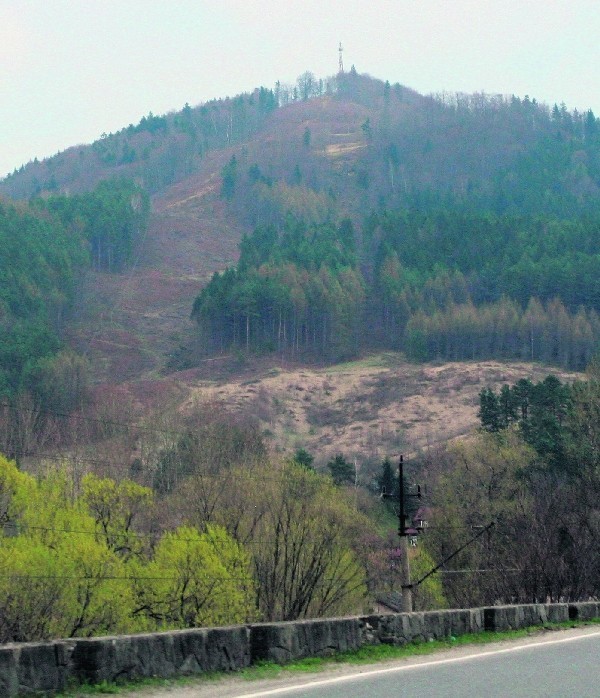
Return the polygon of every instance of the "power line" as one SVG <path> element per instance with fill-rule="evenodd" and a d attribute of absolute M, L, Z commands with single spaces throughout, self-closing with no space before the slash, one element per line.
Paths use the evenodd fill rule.
<path fill-rule="evenodd" d="M 69 535 L 88 535 L 112 538 L 125 538 L 154 539 L 158 536 L 177 533 L 177 529 L 162 529 L 152 533 L 141 533 L 132 531 L 120 533 L 107 532 L 100 529 L 95 531 L 90 530 L 59 528 L 31 525 L 14 522 L 7 522 L 9 523 L 0 524 L 0 528 L 9 528 L 18 529 L 24 532 L 31 530 L 46 532 L 54 532 Z M 274 542 L 279 539 L 273 538 L 268 538 L 254 539 L 244 542 L 232 537 L 230 542 L 232 542 L 243 547 L 250 545 L 265 545 Z M 205 542 L 209 543 L 214 547 L 220 547 L 216 541 L 212 540 L 210 536 L 206 539 L 177 537 L 178 542 L 194 543 Z M 198 528 L 199 535 L 207 535 Z M 229 543 L 222 543 L 223 547 L 229 546 Z"/>
<path fill-rule="evenodd" d="M 438 574 L 452 575 L 465 574 L 489 574 L 512 573 L 522 573 L 523 569 L 515 568 L 499 569 L 491 568 L 489 569 L 469 569 L 447 570 L 441 569 L 437 570 Z"/>
<path fill-rule="evenodd" d="M 184 575 L 177 577 L 170 576 L 118 575 L 47 575 L 25 574 L 8 574 L 4 573 L 0 575 L 0 579 L 16 579 L 25 580 L 29 579 L 46 580 L 96 581 L 180 581 Z M 253 586 L 258 583 L 252 576 L 245 577 L 211 576 L 205 579 L 198 579 L 198 581 L 209 583 L 215 582 L 227 582 L 248 583 Z M 349 583 L 356 580 L 351 579 L 357 574 L 353 574 L 348 578 L 342 575 L 337 578 L 324 578 L 313 584 L 310 584 L 310 590 L 335 583 Z M 307 581 L 300 575 L 297 579 L 297 584 L 301 585 Z M 360 585 L 364 581 L 360 579 Z"/>
<path fill-rule="evenodd" d="M 25 574 L 0 574 L 0 578 L 7 579 L 37 579 L 60 580 L 71 580 L 82 581 L 87 580 L 102 581 L 115 581 L 119 580 L 138 581 L 179 581 L 181 577 L 152 576 L 134 575 L 130 576 L 126 575 L 47 575 Z M 229 582 L 250 582 L 254 581 L 252 577 L 229 577 L 221 576 L 219 577 L 211 576 L 204 580 L 200 580 L 210 582 L 218 581 Z"/>
<path fill-rule="evenodd" d="M 154 433 L 159 433 L 184 437 L 189 436 L 192 431 L 191 429 L 185 432 L 173 429 L 162 429 L 129 422 L 121 422 L 114 420 L 95 418 L 72 413 L 66 413 L 50 409 L 36 410 L 31 408 L 17 407 L 6 402 L 0 402 L 0 408 L 4 408 L 11 411 L 22 412 L 38 417 L 48 414 L 57 417 L 75 421 L 84 422 L 122 428 L 124 427 Z"/>
<path fill-rule="evenodd" d="M 66 460 L 75 463 L 79 462 L 85 464 L 113 467 L 117 465 L 114 461 L 95 459 L 70 454 L 60 453 L 39 453 L 35 454 L 20 454 L 20 458 L 25 458 L 30 460 L 43 461 L 51 460 L 55 461 Z M 273 482 L 280 483 L 294 478 L 294 472 L 292 469 L 281 470 L 279 475 L 267 476 L 263 475 L 259 476 L 248 473 L 240 473 L 236 472 L 236 480 L 247 480 L 261 482 Z M 192 476 L 194 475 L 199 476 L 198 482 L 212 481 L 219 482 L 230 479 L 231 474 L 231 470 L 223 470 L 221 475 L 206 475 L 198 472 L 188 473 L 186 475 Z M 178 472 L 175 474 L 180 476 L 183 481 L 184 475 Z M 127 468 L 128 464 L 124 464 L 120 467 Z"/>

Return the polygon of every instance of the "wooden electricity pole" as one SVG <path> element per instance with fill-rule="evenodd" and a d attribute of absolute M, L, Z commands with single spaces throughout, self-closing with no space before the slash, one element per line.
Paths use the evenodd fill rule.
<path fill-rule="evenodd" d="M 401 455 L 399 461 L 399 486 L 398 490 L 399 504 L 399 525 L 398 534 L 400 538 L 401 566 L 401 570 L 402 608 L 403 612 L 412 612 L 413 608 L 412 589 L 410 570 L 410 563 L 408 553 L 408 539 L 406 523 L 407 515 L 405 509 L 404 477 L 403 472 L 403 456 Z"/>
<path fill-rule="evenodd" d="M 406 497 L 416 497 L 421 498 L 421 487 L 417 485 L 417 493 L 405 493 L 403 466 L 403 456 L 400 454 L 398 469 L 399 482 L 398 493 L 398 500 L 399 508 L 398 515 L 399 523 L 398 534 L 400 538 L 401 568 L 402 612 L 413 612 L 413 589 L 417 587 L 432 575 L 438 571 L 448 562 L 483 535 L 494 527 L 497 522 L 493 521 L 486 525 L 467 541 L 414 583 L 411 580 L 407 526 Z M 384 491 L 383 496 L 387 496 Z"/>

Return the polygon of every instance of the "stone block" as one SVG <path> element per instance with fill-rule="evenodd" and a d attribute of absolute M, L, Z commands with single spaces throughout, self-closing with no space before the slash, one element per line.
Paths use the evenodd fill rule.
<path fill-rule="evenodd" d="M 472 611 L 469 610 L 453 609 L 445 612 L 447 617 L 447 631 L 450 636 L 458 636 L 467 634 L 473 632 L 472 627 Z"/>
<path fill-rule="evenodd" d="M 18 695 L 19 691 L 18 664 L 18 657 L 19 651 L 16 645 L 5 645 L 0 647 L 0 695 L 7 698 L 11 698 Z"/>
<path fill-rule="evenodd" d="M 61 690 L 66 686 L 68 669 L 66 665 L 57 663 L 58 658 L 63 654 L 56 649 L 61 645 L 56 642 L 41 642 L 39 643 L 27 643 L 19 646 L 18 653 L 18 665 L 17 670 L 19 690 L 22 694 L 50 692 Z"/>
<path fill-rule="evenodd" d="M 245 625 L 219 628 L 196 629 L 159 633 L 76 640 L 71 661 L 74 674 L 80 682 L 97 683 L 104 681 L 130 680 L 157 676 L 167 678 L 180 674 L 193 674 L 212 671 L 231 671 L 250 665 L 249 631 Z"/>
<path fill-rule="evenodd" d="M 569 604 L 565 603 L 558 603 L 554 604 L 546 604 L 547 614 L 547 618 L 548 622 L 555 623 L 559 623 L 564 622 L 569 620 Z"/>
<path fill-rule="evenodd" d="M 523 605 L 521 614 L 519 627 L 529 627 L 544 624 L 547 620 L 547 612 L 546 607 L 542 604 L 531 604 L 527 605 Z"/>
<path fill-rule="evenodd" d="M 424 635 L 423 613 L 400 613 L 365 616 L 360 618 L 362 638 L 362 644 L 387 644 L 400 645 L 408 643 L 414 640 L 423 639 Z"/>
<path fill-rule="evenodd" d="M 233 671 L 249 666 L 251 660 L 250 643 L 250 629 L 246 626 L 230 626 L 226 627 L 210 628 L 205 630 L 206 634 L 206 644 L 205 663 L 202 671 Z"/>
<path fill-rule="evenodd" d="M 250 626 L 250 651 L 252 663 L 259 661 L 274 661 L 282 663 L 286 663 L 298 656 L 299 650 L 296 631 L 292 624 L 282 623 L 255 624 Z"/>
<path fill-rule="evenodd" d="M 469 632 L 475 633 L 480 632 L 484 630 L 484 613 L 482 608 L 477 608 L 473 609 L 470 609 L 467 611 L 469 615 Z"/>
<path fill-rule="evenodd" d="M 206 629 L 192 629 L 188 630 L 173 631 L 172 635 L 173 647 L 173 661 L 178 674 L 187 675 L 198 674 L 208 670 L 209 663 L 209 659 L 207 655 L 207 634 Z"/>
<path fill-rule="evenodd" d="M 598 604 L 597 602 L 579 602 L 575 603 L 569 604 L 568 609 L 568 616 L 569 620 L 579 620 L 583 621 L 592 620 L 599 617 Z"/>
<path fill-rule="evenodd" d="M 484 631 L 496 632 L 510 629 L 509 622 L 506 612 L 506 608 L 502 606 L 496 606 L 492 607 L 487 607 L 483 609 L 484 619 Z"/>
<path fill-rule="evenodd" d="M 250 626 L 250 641 L 252 662 L 262 660 L 270 660 L 284 663 L 309 656 L 323 656 L 358 648 L 363 644 L 364 624 L 359 618 L 307 620 L 290 623 L 277 623 L 257 624 Z"/>
<path fill-rule="evenodd" d="M 445 617 L 443 613 L 444 612 L 434 611 L 423 613 L 424 629 L 424 634 L 426 641 L 431 639 L 436 640 L 445 638 L 447 636 L 445 624 Z"/>
<path fill-rule="evenodd" d="M 175 672 L 171 633 L 157 633 L 155 634 L 129 635 L 114 637 L 76 639 L 71 657 L 72 671 L 79 682 L 95 684 L 104 681 L 111 682 L 156 676 L 172 677 Z"/>

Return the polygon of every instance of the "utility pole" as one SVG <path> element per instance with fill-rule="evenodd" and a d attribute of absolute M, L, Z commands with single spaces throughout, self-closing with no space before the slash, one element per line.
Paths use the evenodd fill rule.
<path fill-rule="evenodd" d="M 399 507 L 398 512 L 398 534 L 400 539 L 401 569 L 402 607 L 403 612 L 412 612 L 413 606 L 412 589 L 419 584 L 412 584 L 411 581 L 407 526 L 407 515 L 405 503 L 405 498 L 409 496 L 421 498 L 421 487 L 417 485 L 417 491 L 415 494 L 405 493 L 403 468 L 404 464 L 403 459 L 403 455 L 400 454 L 398 468 L 398 503 Z M 393 496 L 383 491 L 382 498 Z"/>
<path fill-rule="evenodd" d="M 398 500 L 399 508 L 398 515 L 399 523 L 398 534 L 400 538 L 401 566 L 402 612 L 413 612 L 413 589 L 417 587 L 485 533 L 488 533 L 496 524 L 495 520 L 483 527 L 471 538 L 445 558 L 417 581 L 411 582 L 407 525 L 406 527 L 407 516 L 405 504 L 405 497 L 414 497 L 421 498 L 421 488 L 418 484 L 416 493 L 405 493 L 403 466 L 403 455 L 400 454 L 398 468 L 399 483 L 398 492 Z M 384 491 L 382 497 L 391 496 Z"/>
<path fill-rule="evenodd" d="M 400 538 L 401 566 L 402 577 L 401 581 L 402 597 L 402 608 L 403 612 L 412 612 L 413 608 L 412 589 L 410 570 L 410 563 L 408 553 L 408 538 L 406 530 L 405 494 L 404 489 L 403 460 L 403 456 L 400 454 L 399 465 L 399 486 L 398 490 L 399 506 L 399 525 L 398 534 Z"/>

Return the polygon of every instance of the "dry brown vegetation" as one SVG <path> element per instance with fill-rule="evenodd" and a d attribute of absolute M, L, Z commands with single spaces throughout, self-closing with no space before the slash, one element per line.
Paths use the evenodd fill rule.
<path fill-rule="evenodd" d="M 194 370 L 182 374 L 190 387 L 190 395 L 186 403 L 188 407 L 199 401 L 218 400 L 235 412 L 252 416 L 259 420 L 264 432 L 275 451 L 291 454 L 301 446 L 315 455 L 317 464 L 323 464 L 337 452 L 361 462 L 378 460 L 388 455 L 415 452 L 469 433 L 477 427 L 478 394 L 485 387 L 499 388 L 504 383 L 512 384 L 525 376 L 537 382 L 554 370 L 546 366 L 527 364 L 505 364 L 497 362 L 448 363 L 440 365 L 417 365 L 406 362 L 399 354 L 386 353 L 369 357 L 363 360 L 320 369 L 296 367 L 289 369 L 267 364 L 234 378 L 210 381 Z M 560 372 L 561 380 L 573 380 L 577 375 Z"/>
<path fill-rule="evenodd" d="M 123 274 L 89 273 L 79 296 L 75 322 L 71 327 L 70 340 L 75 349 L 91 358 L 97 381 L 115 383 L 142 378 L 156 378 L 158 372 L 168 363 L 170 355 L 182 344 L 189 342 L 193 327 L 190 317 L 193 298 L 213 273 L 235 262 L 238 254 L 237 245 L 241 236 L 241 228 L 228 213 L 218 195 L 218 185 L 211 168 L 220 164 L 206 165 L 207 170 L 172 187 L 164 194 L 154 198 L 149 230 L 139 246 L 133 267 Z"/>

